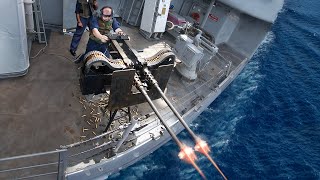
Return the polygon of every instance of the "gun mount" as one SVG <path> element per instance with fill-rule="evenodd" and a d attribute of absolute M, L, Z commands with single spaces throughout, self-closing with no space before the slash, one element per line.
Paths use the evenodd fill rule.
<path fill-rule="evenodd" d="M 166 89 L 165 88 L 171 73 L 175 59 L 174 55 L 170 49 L 164 49 L 152 56 L 147 58 L 141 58 L 137 51 L 131 48 L 127 42 L 130 38 L 126 35 L 124 36 L 108 35 L 109 39 L 111 40 L 109 44 L 110 58 L 106 57 L 102 52 L 96 51 L 91 51 L 84 56 L 84 61 L 80 73 L 80 84 L 82 95 L 105 93 L 108 89 L 112 95 L 109 103 L 109 109 L 121 108 L 130 105 L 138 104 L 144 102 L 138 99 L 145 99 L 140 95 L 132 94 L 131 89 L 133 78 L 132 72 L 137 71 L 138 75 L 140 70 L 145 64 L 155 75 L 156 79 L 159 83 L 162 90 Z M 154 94 L 157 94 L 150 89 L 152 95 L 152 99 L 155 99 Z M 114 81 L 113 86 L 111 85 L 111 81 Z M 129 81 L 129 85 L 125 84 Z M 127 81 L 126 83 L 122 82 Z"/>

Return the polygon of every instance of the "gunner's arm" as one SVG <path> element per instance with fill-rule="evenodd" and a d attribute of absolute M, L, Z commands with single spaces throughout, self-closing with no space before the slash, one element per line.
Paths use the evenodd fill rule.
<path fill-rule="evenodd" d="M 78 2 L 77 1 L 75 10 L 77 25 L 79 25 L 81 23 L 82 24 L 80 17 L 81 8 L 81 4 Z"/>
<path fill-rule="evenodd" d="M 112 27 L 115 32 L 120 35 L 123 35 L 124 34 L 121 28 L 120 29 L 120 24 L 114 17 L 113 20 Z"/>
<path fill-rule="evenodd" d="M 97 38 L 101 40 L 103 42 L 104 42 L 108 41 L 108 37 L 104 35 L 101 34 L 97 28 L 93 28 L 92 31 L 93 35 Z"/>

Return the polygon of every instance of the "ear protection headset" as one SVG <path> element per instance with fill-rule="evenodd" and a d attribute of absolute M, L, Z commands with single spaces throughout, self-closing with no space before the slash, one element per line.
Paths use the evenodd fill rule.
<path fill-rule="evenodd" d="M 109 8 L 111 11 L 111 19 L 113 16 L 113 8 L 109 6 L 105 6 L 101 8 L 100 11 L 100 15 L 102 18 L 103 12 L 103 10 L 107 8 Z"/>

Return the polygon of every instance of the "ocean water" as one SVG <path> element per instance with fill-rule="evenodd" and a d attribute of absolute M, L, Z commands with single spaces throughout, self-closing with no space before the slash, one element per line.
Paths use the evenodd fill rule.
<path fill-rule="evenodd" d="M 264 42 L 244 70 L 235 80 L 192 124 L 192 129 L 210 144 L 212 150 L 211 155 L 229 179 L 320 179 L 320 8 L 320 0 L 286 0 L 283 9 Z M 132 180 L 143 179 L 150 180 L 201 179 L 197 172 L 189 165 L 179 160 L 177 156 L 179 148 L 171 141 L 159 149 L 133 165 L 113 175 L 108 179 L 119 179 Z M 199 156 L 198 164 L 209 179 L 223 179 L 206 158 Z M 191 141 L 184 130 L 178 137 L 185 141 Z"/>

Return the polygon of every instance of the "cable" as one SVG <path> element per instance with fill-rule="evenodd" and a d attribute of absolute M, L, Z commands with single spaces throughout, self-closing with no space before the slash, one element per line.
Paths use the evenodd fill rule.
<path fill-rule="evenodd" d="M 63 55 L 54 53 L 48 53 L 44 52 L 44 54 L 57 56 L 62 57 L 72 62 L 74 62 L 74 60 Z"/>
<path fill-rule="evenodd" d="M 63 55 L 55 53 L 48 53 L 44 51 L 47 46 L 47 45 L 40 50 L 38 52 L 35 56 L 29 58 L 32 59 L 33 59 L 39 56 L 42 51 L 44 54 L 57 56 L 62 57 L 66 59 L 71 62 L 74 62 L 74 60 Z"/>
<path fill-rule="evenodd" d="M 39 55 L 40 55 L 41 52 L 44 51 L 48 44 L 46 42 L 46 44 L 43 48 L 39 50 L 37 54 L 34 56 L 30 57 L 30 59 L 34 59 L 35 58 Z"/>

